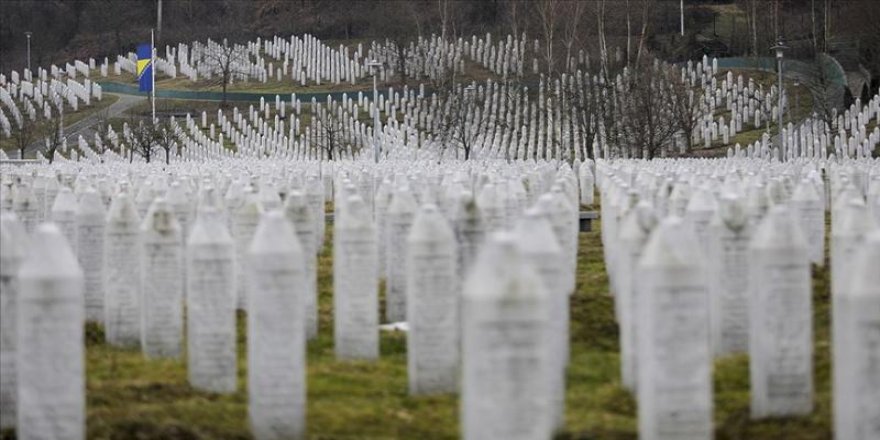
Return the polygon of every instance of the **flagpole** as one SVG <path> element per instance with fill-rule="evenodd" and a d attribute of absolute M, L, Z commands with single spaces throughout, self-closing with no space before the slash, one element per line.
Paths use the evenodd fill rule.
<path fill-rule="evenodd" d="M 151 90 L 152 112 L 152 120 L 153 124 L 156 124 L 155 94 L 155 50 L 154 31 L 155 30 L 151 29 L 151 62 L 150 60 L 151 78 L 152 83 Z"/>

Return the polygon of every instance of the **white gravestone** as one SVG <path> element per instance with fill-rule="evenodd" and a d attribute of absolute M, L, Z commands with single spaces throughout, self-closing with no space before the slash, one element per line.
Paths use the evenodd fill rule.
<path fill-rule="evenodd" d="M 549 383 L 546 372 L 550 365 L 550 355 L 547 343 L 549 308 L 547 292 L 539 275 L 521 254 L 512 235 L 501 233 L 489 237 L 464 288 L 462 314 L 462 333 L 463 362 L 461 408 L 462 431 L 464 440 L 489 439 L 549 439 L 552 429 L 552 418 L 549 401 Z"/>
<path fill-rule="evenodd" d="M 14 428 L 16 420 L 17 398 L 16 350 L 17 336 L 16 325 L 18 317 L 18 305 L 20 292 L 18 275 L 18 271 L 26 254 L 27 246 L 27 236 L 24 227 L 12 212 L 1 212 L 0 217 L 0 429 Z"/>
<path fill-rule="evenodd" d="M 813 400 L 812 360 L 813 350 L 810 264 L 807 245 L 789 210 L 782 205 L 771 208 L 755 232 L 750 245 L 749 258 L 749 340 L 751 396 L 751 413 L 753 418 L 807 414 L 812 410 Z"/>
<path fill-rule="evenodd" d="M 639 439 L 712 439 L 712 361 L 709 333 L 708 292 L 702 255 L 693 233 L 685 221 L 673 216 L 662 221 L 653 232 L 645 247 L 638 266 L 639 286 L 639 300 L 643 302 L 640 312 L 638 378 Z"/>
<path fill-rule="evenodd" d="M 138 252 L 138 244 L 140 220 L 133 202 L 125 192 L 115 196 L 110 206 L 106 222 L 104 243 L 105 283 L 105 312 L 104 319 L 107 342 L 114 346 L 137 347 L 140 342 L 140 264 Z"/>
<path fill-rule="evenodd" d="M 317 336 L 318 330 L 317 289 L 317 253 L 315 248 L 317 243 L 315 236 L 316 226 L 312 211 L 308 204 L 306 195 L 303 191 L 294 190 L 289 193 L 285 202 L 285 215 L 293 227 L 301 248 L 304 262 L 305 290 L 303 294 L 305 299 L 305 324 L 307 339 L 311 339 Z"/>
<path fill-rule="evenodd" d="M 574 293 L 576 282 L 577 250 L 579 229 L 578 226 L 578 212 L 565 194 L 559 186 L 554 185 L 550 193 L 553 198 L 553 209 L 547 209 L 551 216 L 554 232 L 561 246 L 566 269 L 563 273 L 564 277 L 566 290 L 570 295 Z"/>
<path fill-rule="evenodd" d="M 831 278 L 831 295 L 834 299 L 842 292 L 846 291 L 850 276 L 849 271 L 852 265 L 852 259 L 859 246 L 864 243 L 865 236 L 876 228 L 872 216 L 863 200 L 859 197 L 848 200 L 836 211 L 837 219 L 831 237 L 830 254 Z"/>
<path fill-rule="evenodd" d="M 569 296 L 564 287 L 564 265 L 562 249 L 557 243 L 547 213 L 536 207 L 526 211 L 516 227 L 515 232 L 520 251 L 527 262 L 536 269 L 546 291 L 548 300 L 548 323 L 547 344 L 550 354 L 549 367 L 546 372 L 549 385 L 549 402 L 552 413 L 552 422 L 555 429 L 563 429 L 565 422 L 565 383 L 569 337 L 568 329 L 569 311 Z"/>
<path fill-rule="evenodd" d="M 386 273 L 387 254 L 386 249 L 387 241 L 386 237 L 387 229 L 387 212 L 392 198 L 391 187 L 391 182 L 387 180 L 380 184 L 375 192 L 374 209 L 374 216 L 376 224 L 379 263 L 377 268 L 380 278 L 384 278 Z"/>
<path fill-rule="evenodd" d="M 196 389 L 221 393 L 233 393 L 236 389 L 237 370 L 236 359 L 236 298 L 235 245 L 226 227 L 225 221 L 217 208 L 206 206 L 198 214 L 188 240 L 186 253 L 187 275 L 187 330 L 189 383 Z"/>
<path fill-rule="evenodd" d="M 811 262 L 820 266 L 824 265 L 825 253 L 825 212 L 821 198 L 812 181 L 804 180 L 796 186 L 790 202 L 806 239 L 809 245 Z"/>
<path fill-rule="evenodd" d="M 324 188 L 319 176 L 309 176 L 306 181 L 306 192 L 309 205 L 313 212 L 313 216 L 316 220 L 317 227 L 316 242 L 316 250 L 319 252 L 323 250 L 325 238 L 325 217 Z"/>
<path fill-rule="evenodd" d="M 248 260 L 245 256 L 257 227 L 262 210 L 257 194 L 250 188 L 246 188 L 244 195 L 244 202 L 232 215 L 232 234 L 234 238 L 236 253 L 237 291 L 237 309 L 242 310 L 247 310 L 247 302 L 248 284 L 247 277 L 249 273 L 247 266 Z"/>
<path fill-rule="evenodd" d="M 581 205 L 592 206 L 594 203 L 594 177 L 591 168 L 590 162 L 584 162 L 580 167 L 579 173 L 580 199 Z"/>
<path fill-rule="evenodd" d="M 410 394 L 452 393 L 458 389 L 459 363 L 459 294 L 456 281 L 457 252 L 454 233 L 435 205 L 429 204 L 423 206 L 416 216 L 407 241 L 407 297 L 406 301 L 409 330 L 407 337 L 407 353 L 409 388 Z"/>
<path fill-rule="evenodd" d="M 41 219 L 40 211 L 42 207 L 35 196 L 35 191 L 30 185 L 24 184 L 20 184 L 16 189 L 13 199 L 13 209 L 27 232 L 31 233 Z"/>
<path fill-rule="evenodd" d="M 864 336 L 859 332 L 865 332 L 870 341 L 871 326 L 852 325 L 853 321 L 870 315 L 861 313 L 871 309 L 870 300 L 866 301 L 861 297 L 856 298 L 853 288 L 857 279 L 866 279 L 869 275 L 856 273 L 856 256 L 862 248 L 870 249 L 870 245 L 866 243 L 866 239 L 876 228 L 872 217 L 861 198 L 852 198 L 836 211 L 838 218 L 831 237 L 831 252 L 832 346 L 832 355 L 834 359 L 833 378 L 834 411 L 835 419 L 840 418 L 856 423 L 860 416 L 853 417 L 852 412 L 858 413 L 865 410 L 857 406 L 847 408 L 846 403 L 851 392 L 858 395 L 871 388 L 870 382 L 862 384 L 850 378 L 860 376 L 859 368 L 854 368 L 849 362 L 863 362 L 853 356 L 853 349 L 872 353 L 871 346 L 860 346 L 859 342 Z M 849 436 L 836 433 L 842 438 L 863 438 L 856 435 L 853 428 L 836 424 L 846 431 L 851 430 Z M 865 307 L 862 309 L 853 308 L 854 302 Z M 875 271 L 879 260 L 874 260 Z M 859 388 L 854 389 L 847 386 L 857 385 Z M 865 303 L 859 304 L 859 298 Z M 862 282 L 862 287 L 868 286 Z"/>
<path fill-rule="evenodd" d="M 70 188 L 66 187 L 62 187 L 55 199 L 51 211 L 51 221 L 59 227 L 70 245 L 72 250 L 76 253 L 76 246 L 77 240 L 76 235 L 77 231 L 76 220 L 77 204 L 77 199 Z"/>
<path fill-rule="evenodd" d="M 400 322 L 406 320 L 406 241 L 418 207 L 415 199 L 409 188 L 404 186 L 396 189 L 389 207 L 387 217 L 387 230 L 386 237 L 388 241 L 386 246 L 387 258 L 386 268 L 388 272 L 386 276 L 386 304 L 385 317 L 388 322 Z"/>
<path fill-rule="evenodd" d="M 708 253 L 708 247 L 709 241 L 708 237 L 709 225 L 717 208 L 717 203 L 714 196 L 710 190 L 704 187 L 700 187 L 694 191 L 686 209 L 686 220 L 694 232 L 700 250 L 705 257 Z"/>
<path fill-rule="evenodd" d="M 749 244 L 752 233 L 744 201 L 738 195 L 721 195 L 716 213 L 709 227 L 709 254 L 707 259 L 710 266 L 709 280 L 710 286 L 710 312 L 712 328 L 712 345 L 715 356 L 748 352 L 748 310 Z"/>
<path fill-rule="evenodd" d="M 31 241 L 30 251 L 19 272 L 20 282 L 16 353 L 18 380 L 17 436 L 23 439 L 81 439 L 85 437 L 85 362 L 83 275 L 72 250 L 60 229 L 51 223 L 37 226 Z"/>
<path fill-rule="evenodd" d="M 333 260 L 334 296 L 334 350 L 338 359 L 376 359 L 379 355 L 378 304 L 377 249 L 375 228 L 363 202 L 359 196 L 351 196 L 335 222 Z"/>
<path fill-rule="evenodd" d="M 105 298 L 104 279 L 104 245 L 106 222 L 106 210 L 100 195 L 95 189 L 90 187 L 85 190 L 81 196 L 76 214 L 77 224 L 77 254 L 79 263 L 83 270 L 85 281 L 85 300 L 86 320 L 94 322 L 102 323 L 104 319 L 104 302 Z"/>
<path fill-rule="evenodd" d="M 183 250 L 180 227 L 167 201 L 161 197 L 155 199 L 141 226 L 140 238 L 141 272 L 141 326 L 142 352 L 149 358 L 167 357 L 176 358 L 180 356 L 183 332 L 183 280 L 180 267 L 183 263 Z"/>
<path fill-rule="evenodd" d="M 837 439 L 867 440 L 880 438 L 880 273 L 877 269 L 877 263 L 880 259 L 880 232 L 874 232 L 868 236 L 855 255 L 849 275 L 850 281 L 834 303 L 835 319 L 840 319 L 840 325 L 836 326 L 833 364 L 834 384 L 833 390 L 834 408 L 834 432 Z"/>
<path fill-rule="evenodd" d="M 621 349 L 621 374 L 623 386 L 634 392 L 637 388 L 638 370 L 638 359 L 639 309 L 642 303 L 637 295 L 639 291 L 636 284 L 638 278 L 637 266 L 650 234 L 656 225 L 657 221 L 654 211 L 650 203 L 646 201 L 640 201 L 629 212 L 620 224 L 618 242 L 620 249 L 616 254 L 618 259 L 617 269 L 619 274 L 618 291 L 615 296 L 615 304 L 620 311 L 619 318 Z"/>
<path fill-rule="evenodd" d="M 462 284 L 462 280 L 466 279 L 476 259 L 479 250 L 484 240 L 485 232 L 485 227 L 481 211 L 472 193 L 465 189 L 453 202 L 451 217 L 458 245 L 458 283 Z"/>
<path fill-rule="evenodd" d="M 257 439 L 304 439 L 306 404 L 306 333 L 305 321 L 307 286 L 302 249 L 292 226 L 280 211 L 263 214 L 248 253 L 250 274 L 249 280 L 248 339 L 248 412 L 253 435 Z"/>
<path fill-rule="evenodd" d="M 45 205 L 43 212 L 46 213 L 45 217 L 50 217 L 52 208 L 54 204 L 55 200 L 60 189 L 60 185 L 58 180 L 55 175 L 53 175 L 46 179 L 45 186 L 45 195 L 44 199 Z"/>

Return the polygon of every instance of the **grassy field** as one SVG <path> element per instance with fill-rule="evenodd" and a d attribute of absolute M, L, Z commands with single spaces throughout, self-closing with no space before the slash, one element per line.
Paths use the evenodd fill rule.
<path fill-rule="evenodd" d="M 381 359 L 375 362 L 336 362 L 332 349 L 332 231 L 328 228 L 328 239 L 319 260 L 319 289 L 320 335 L 308 346 L 308 434 L 313 439 L 448 439 L 458 438 L 458 405 L 456 396 L 412 397 L 407 395 L 405 340 L 404 334 L 382 332 Z M 173 360 L 146 360 L 138 351 L 115 349 L 104 344 L 101 327 L 87 326 L 87 429 L 89 438 L 110 439 L 233 439 L 248 438 L 246 397 L 245 314 L 238 315 L 239 388 L 236 394 L 225 396 L 195 391 L 187 383 L 185 363 Z M 577 292 L 571 299 L 571 363 L 568 373 L 566 430 L 558 436 L 562 439 L 637 439 L 636 404 L 631 395 L 621 387 L 619 376 L 618 331 L 613 315 L 597 222 L 592 232 L 580 234 Z M 811 416 L 751 422 L 749 415 L 748 357 L 736 356 L 715 362 L 715 420 L 717 439 L 831 439 L 829 375 L 829 277 L 827 269 L 814 271 L 814 304 L 816 409 Z M 10 431 L 1 437 L 15 438 Z"/>
<path fill-rule="evenodd" d="M 252 93 L 276 93 L 280 94 L 305 93 L 347 92 L 354 97 L 359 90 L 368 94 L 373 91 L 373 82 L 371 74 L 360 78 L 353 84 L 348 81 L 343 81 L 338 84 L 324 80 L 321 84 L 317 84 L 312 80 L 308 80 L 305 86 L 301 85 L 299 81 L 294 81 L 288 74 L 281 79 L 268 78 L 265 83 L 253 78 L 247 81 L 235 81 L 227 86 L 227 93 L 247 92 Z M 173 79 L 160 74 L 156 79 L 157 89 L 168 90 L 180 90 L 211 91 L 218 92 L 222 91 L 222 80 L 216 75 L 211 79 L 200 78 L 194 82 L 182 75 Z M 471 59 L 465 59 L 465 73 L 458 79 L 468 82 L 472 80 L 482 82 L 489 78 L 496 78 L 494 74 Z M 124 72 L 120 75 L 111 74 L 100 80 L 132 85 L 137 85 L 136 75 Z M 396 76 L 392 76 L 389 81 L 379 81 L 378 88 L 383 91 L 392 86 L 395 90 L 401 90 L 404 85 Z M 407 84 L 411 89 L 417 86 L 422 82 L 430 83 L 427 78 L 408 78 Z M 276 60 L 267 60 L 267 66 L 270 61 L 278 68 L 282 65 Z"/>

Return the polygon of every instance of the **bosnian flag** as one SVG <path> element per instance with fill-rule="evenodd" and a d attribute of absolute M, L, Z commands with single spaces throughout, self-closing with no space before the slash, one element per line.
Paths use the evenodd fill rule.
<path fill-rule="evenodd" d="M 137 56 L 138 58 L 136 68 L 139 85 L 139 91 L 150 92 L 153 88 L 153 78 L 152 71 L 153 67 L 152 62 L 152 47 L 150 43 L 145 43 L 137 45 Z"/>

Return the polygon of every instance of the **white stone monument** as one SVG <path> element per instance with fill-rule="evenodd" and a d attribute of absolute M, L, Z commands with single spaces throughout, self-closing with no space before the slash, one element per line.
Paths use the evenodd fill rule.
<path fill-rule="evenodd" d="M 95 189 L 90 187 L 83 192 L 80 198 L 76 215 L 77 227 L 77 244 L 76 248 L 79 263 L 83 271 L 85 279 L 85 298 L 86 320 L 100 323 L 104 321 L 105 294 L 104 281 L 105 272 L 104 251 L 104 244 L 106 224 L 106 210 L 100 195 Z"/>
<path fill-rule="evenodd" d="M 339 218 L 335 219 L 333 262 L 334 294 L 334 349 L 338 359 L 376 359 L 379 355 L 378 305 L 377 250 L 375 227 L 363 202 L 358 195 L 349 197 L 345 210 L 339 211 Z"/>
<path fill-rule="evenodd" d="M 834 303 L 834 319 L 841 321 L 835 328 L 833 358 L 833 371 L 834 377 L 833 394 L 834 434 L 836 439 L 868 440 L 880 438 L 880 366 L 880 280 L 880 273 L 877 269 L 877 263 L 880 259 L 880 232 L 873 232 L 866 239 L 854 256 L 846 289 L 838 293 L 840 297 Z"/>
<path fill-rule="evenodd" d="M 183 333 L 183 279 L 180 267 L 183 263 L 183 250 L 180 227 L 168 202 L 162 197 L 154 199 L 141 226 L 140 236 L 141 276 L 141 342 L 143 353 L 149 358 L 168 357 L 175 358 L 180 357 Z"/>
<path fill-rule="evenodd" d="M 306 404 L 306 306 L 307 286 L 302 249 L 292 226 L 280 211 L 271 211 L 263 214 L 248 253 L 250 274 L 249 281 L 248 336 L 248 411 L 252 433 L 256 439 L 304 439 Z"/>
<path fill-rule="evenodd" d="M 646 243 L 657 222 L 656 216 L 652 207 L 648 201 L 640 201 L 629 212 L 620 224 L 618 242 L 619 250 L 616 254 L 618 259 L 616 267 L 618 275 L 617 291 L 615 295 L 615 307 L 619 312 L 621 371 L 622 382 L 625 387 L 632 391 L 636 391 L 638 376 L 638 339 L 640 323 L 639 316 L 639 310 L 643 303 L 637 296 L 641 290 L 637 288 L 637 283 L 640 278 L 637 271 L 637 267 Z"/>
<path fill-rule="evenodd" d="M 547 213 L 536 207 L 528 210 L 519 221 L 514 231 L 521 254 L 528 263 L 536 269 L 546 291 L 548 302 L 548 321 L 547 344 L 550 356 L 549 367 L 546 372 L 549 385 L 549 402 L 552 413 L 552 421 L 554 429 L 562 429 L 565 424 L 565 383 L 569 338 L 569 296 L 564 286 L 564 261 L 561 248 L 556 241 Z"/>
<path fill-rule="evenodd" d="M 387 217 L 387 230 L 386 237 L 388 241 L 386 248 L 388 260 L 386 264 L 387 271 L 386 280 L 386 304 L 385 317 L 388 322 L 400 322 L 406 320 L 406 247 L 406 241 L 416 213 L 418 208 L 415 198 L 408 187 L 403 186 L 396 189 L 389 207 Z"/>
<path fill-rule="evenodd" d="M 76 216 L 78 205 L 77 199 L 69 187 L 65 186 L 60 189 L 54 201 L 51 211 L 51 221 L 57 225 L 65 236 L 72 249 L 76 252 L 77 237 L 76 236 L 77 231 Z"/>
<path fill-rule="evenodd" d="M 549 307 L 548 294 L 538 273 L 520 252 L 513 237 L 509 234 L 501 233 L 489 237 L 464 288 L 462 315 L 463 324 L 462 345 L 463 362 L 461 409 L 462 437 L 466 440 L 489 439 L 542 439 L 550 437 L 553 423 L 549 400 L 550 390 L 547 371 L 550 367 L 550 354 L 547 342 Z"/>
<path fill-rule="evenodd" d="M 423 205 L 416 216 L 407 241 L 407 297 L 406 302 L 409 331 L 407 337 L 407 355 L 409 388 L 410 394 L 454 393 L 458 388 L 460 352 L 459 347 L 459 284 L 455 282 L 457 274 L 457 252 L 454 232 L 434 204 Z"/>
<path fill-rule="evenodd" d="M 638 371 L 638 410 L 639 439 L 711 439 L 713 435 L 712 418 L 712 358 L 710 346 L 708 291 L 706 283 L 704 261 L 696 239 L 686 222 L 672 215 L 663 220 L 653 232 L 643 251 L 638 267 L 639 289 L 638 299 L 644 302 L 640 308 Z"/>
<path fill-rule="evenodd" d="M 85 361 L 83 275 L 75 256 L 61 230 L 54 224 L 44 224 L 37 227 L 32 237 L 30 250 L 21 267 L 16 349 L 18 385 L 17 437 L 24 439 L 83 439 L 85 435 Z"/>
<path fill-rule="evenodd" d="M 709 263 L 710 313 L 712 324 L 712 345 L 715 356 L 748 352 L 749 308 L 748 284 L 749 270 L 749 245 L 752 232 L 744 202 L 741 197 L 731 194 L 725 194 L 720 197 L 717 210 L 708 229 L 709 254 L 706 259 Z"/>
<path fill-rule="evenodd" d="M 255 233 L 263 209 L 258 199 L 258 194 L 250 187 L 245 189 L 243 204 L 231 214 L 232 226 L 231 234 L 234 240 L 236 252 L 237 294 L 237 309 L 242 310 L 247 310 L 248 276 L 250 272 L 247 267 L 248 261 L 246 254 Z"/>
<path fill-rule="evenodd" d="M 0 217 L 0 429 L 14 428 L 16 422 L 17 400 L 17 386 L 16 357 L 18 306 L 20 294 L 18 271 L 26 254 L 28 242 L 26 231 L 23 226 L 12 212 L 1 212 Z"/>
<path fill-rule="evenodd" d="M 789 210 L 780 204 L 770 209 L 755 232 L 750 245 L 749 260 L 749 340 L 751 397 L 751 413 L 753 418 L 809 414 L 813 406 L 813 346 L 810 261 L 806 243 Z"/>
<path fill-rule="evenodd" d="M 237 383 L 236 324 L 236 296 L 235 247 L 224 220 L 218 209 L 206 205 L 199 211 L 189 237 L 186 250 L 187 278 L 187 313 L 188 371 L 190 385 L 199 390 L 222 393 L 235 392 Z"/>
<path fill-rule="evenodd" d="M 107 342 L 113 346 L 126 347 L 137 347 L 140 342 L 141 318 L 140 272 L 139 249 L 138 245 L 140 220 L 134 204 L 128 195 L 123 192 L 114 197 L 108 212 L 104 238 L 105 306 L 104 322 Z"/>
<path fill-rule="evenodd" d="M 304 293 L 305 303 L 305 321 L 307 338 L 311 339 L 317 336 L 318 330 L 317 289 L 317 254 L 316 249 L 317 241 L 315 237 L 316 231 L 315 219 L 307 200 L 306 194 L 302 191 L 294 190 L 289 193 L 285 201 L 285 215 L 293 227 L 301 248 L 304 262 L 304 273 L 306 285 Z"/>

